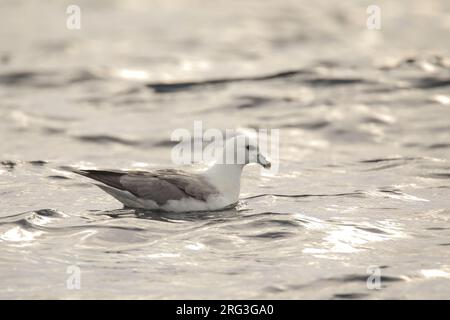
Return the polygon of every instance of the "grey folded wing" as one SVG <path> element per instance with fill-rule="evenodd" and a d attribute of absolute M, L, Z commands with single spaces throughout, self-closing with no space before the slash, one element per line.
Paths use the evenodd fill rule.
<path fill-rule="evenodd" d="M 74 172 L 100 182 L 111 187 L 121 190 L 129 192 L 140 199 L 151 200 L 155 201 L 158 205 L 163 205 L 170 200 L 178 200 L 190 197 L 204 201 L 212 194 L 216 194 L 219 192 L 201 176 L 174 169 L 166 169 L 162 170 L 156 170 L 151 172 L 141 171 L 113 171 L 91 170 L 73 170 Z"/>

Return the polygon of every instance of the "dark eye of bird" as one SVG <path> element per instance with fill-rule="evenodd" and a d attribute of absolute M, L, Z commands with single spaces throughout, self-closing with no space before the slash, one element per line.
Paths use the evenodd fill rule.
<path fill-rule="evenodd" d="M 249 145 L 247 145 L 246 148 L 248 151 L 250 149 Z"/>

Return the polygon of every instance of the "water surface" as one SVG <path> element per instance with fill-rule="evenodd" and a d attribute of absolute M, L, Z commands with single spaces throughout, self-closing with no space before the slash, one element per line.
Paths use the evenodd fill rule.
<path fill-rule="evenodd" d="M 366 30 L 366 2 L 341 4 L 318 0 L 312 5 L 307 1 L 248 1 L 236 3 L 217 1 L 79 1 L 82 12 L 82 30 L 66 30 L 64 2 L 1 1 L 0 10 L 0 298 L 154 298 L 359 299 L 450 298 L 450 80 L 449 3 L 445 1 L 378 1 L 382 9 L 382 30 Z M 172 166 L 170 134 L 176 128 L 192 129 L 194 120 L 202 120 L 205 128 L 280 128 L 280 171 L 276 174 L 263 173 L 256 167 L 246 167 L 242 180 L 241 201 L 236 208 L 215 212 L 180 214 L 139 212 L 122 209 L 119 203 L 81 177 L 60 170 L 65 165 L 144 169 Z M 369 290 L 366 284 L 369 266 L 379 266 L 382 277 L 380 290 Z M 74 265 L 81 269 L 81 290 L 67 289 L 68 267 Z"/>

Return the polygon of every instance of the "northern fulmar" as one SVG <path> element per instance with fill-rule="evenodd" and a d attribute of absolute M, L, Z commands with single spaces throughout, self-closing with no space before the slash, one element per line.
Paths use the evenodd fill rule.
<path fill-rule="evenodd" d="M 272 165 L 260 151 L 256 141 L 245 137 L 244 143 L 239 143 L 239 135 L 226 141 L 224 148 L 219 154 L 216 163 L 208 169 L 199 173 L 195 173 L 174 169 L 162 169 L 150 171 L 97 170 L 79 169 L 71 169 L 71 171 L 97 181 L 96 185 L 122 203 L 125 207 L 130 208 L 167 211 L 168 212 L 185 212 L 215 210 L 222 209 L 236 204 L 239 200 L 241 175 L 244 165 L 251 163 L 257 163 L 267 169 Z M 238 161 L 236 155 L 241 155 L 242 161 Z M 233 155 L 230 160 L 229 154 Z"/>

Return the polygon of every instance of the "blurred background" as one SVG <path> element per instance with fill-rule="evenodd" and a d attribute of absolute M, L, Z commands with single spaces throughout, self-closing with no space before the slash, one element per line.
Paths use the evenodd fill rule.
<path fill-rule="evenodd" d="M 131 298 L 450 298 L 450 231 L 450 161 L 450 2 L 445 0 L 415 1 L 356 1 L 341 3 L 326 1 L 221 1 L 217 0 L 125 1 L 39 1 L 1 0 L 0 5 L 0 138 L 0 282 L 2 298 Z M 61 165 L 146 169 L 172 166 L 170 133 L 177 128 L 193 129 L 194 120 L 201 120 L 205 129 L 265 128 L 280 129 L 280 173 L 262 175 L 257 167 L 246 168 L 242 181 L 242 204 L 235 210 L 196 216 L 144 216 L 128 211 L 116 211 L 121 205 L 82 179 L 60 170 Z M 367 266 L 379 266 L 386 277 L 381 291 L 366 288 Z M 82 290 L 66 289 L 66 266 L 79 265 L 82 271 Z M 367 29 L 367 6 L 375 4 L 381 9 L 381 30 Z M 81 11 L 81 29 L 67 29 L 68 5 L 78 5 Z"/>

